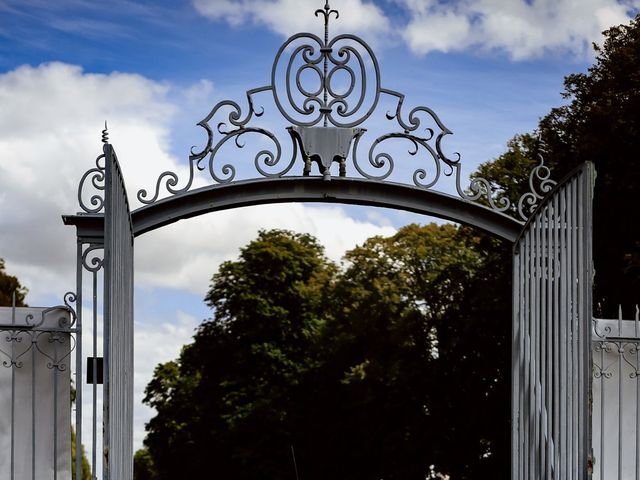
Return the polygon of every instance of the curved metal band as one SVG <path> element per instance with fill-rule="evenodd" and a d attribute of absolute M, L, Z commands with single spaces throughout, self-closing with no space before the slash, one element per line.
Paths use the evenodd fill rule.
<path fill-rule="evenodd" d="M 335 178 L 328 182 L 316 177 L 288 177 L 275 179 L 260 179 L 205 187 L 157 201 L 132 212 L 132 219 L 135 237 L 174 222 L 212 212 L 253 205 L 291 202 L 336 203 L 392 208 L 437 217 L 475 227 L 513 243 L 522 229 L 522 223 L 506 215 L 478 204 L 445 194 L 396 183 L 348 178 Z M 79 237 L 95 237 L 100 230 L 102 215 L 74 215 L 63 217 L 67 225 L 76 225 Z"/>

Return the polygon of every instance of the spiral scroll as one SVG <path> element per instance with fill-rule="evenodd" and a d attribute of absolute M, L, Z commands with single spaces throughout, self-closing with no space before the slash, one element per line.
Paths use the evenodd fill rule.
<path fill-rule="evenodd" d="M 538 203 L 545 195 L 551 191 L 556 182 L 550 178 L 550 169 L 544 165 L 544 159 L 542 155 L 538 155 L 540 162 L 531 172 L 529 178 L 529 192 L 525 193 L 519 200 L 518 205 L 518 213 L 521 219 L 526 220 L 530 214 L 534 211 Z"/>
<path fill-rule="evenodd" d="M 96 166 L 88 170 L 83 176 L 80 181 L 78 191 L 78 202 L 83 211 L 87 213 L 99 213 L 104 207 L 104 196 L 98 192 L 105 190 L 105 154 L 103 153 L 96 158 L 95 162 Z M 84 200 L 84 189 L 89 186 L 98 191 L 90 195 L 88 206 Z"/>
<path fill-rule="evenodd" d="M 466 185 L 462 173 L 460 153 L 446 154 L 443 148 L 443 138 L 452 133 L 433 110 L 426 106 L 405 107 L 405 94 L 382 87 L 378 60 L 368 44 L 355 35 L 345 34 L 329 37 L 329 20 L 340 17 L 338 11 L 331 9 L 328 2 L 314 13 L 324 21 L 324 37 L 309 33 L 295 34 L 285 41 L 276 53 L 271 69 L 270 84 L 246 91 L 245 105 L 229 100 L 220 101 L 198 125 L 206 131 L 206 144 L 201 148 L 191 147 L 188 178 L 181 180 L 175 172 L 166 171 L 159 176 L 153 191 L 141 190 L 136 195 L 142 204 L 152 204 L 165 194 L 180 195 L 191 190 L 199 172 L 207 172 L 214 184 L 227 184 L 239 179 L 239 166 L 221 157 L 231 149 L 250 151 L 247 139 L 258 139 L 267 145 L 249 153 L 258 176 L 266 178 L 282 177 L 291 171 L 298 157 L 298 148 L 304 144 L 305 134 L 315 128 L 354 129 L 350 152 L 341 156 L 340 176 L 347 176 L 348 154 L 356 174 L 366 179 L 381 181 L 390 178 L 402 156 L 416 165 L 406 182 L 417 188 L 434 189 L 443 176 L 453 177 L 458 195 L 464 200 L 481 203 L 495 211 L 516 215 L 525 221 L 543 197 L 556 185 L 543 161 L 534 168 L 529 179 L 530 189 L 514 204 L 487 179 L 475 177 Z M 290 125 L 287 130 L 297 132 L 292 143 L 285 142 L 277 134 L 258 124 L 266 109 L 256 102 L 259 95 L 270 96 L 269 103 Z M 393 125 L 385 132 L 365 138 L 365 128 L 353 128 L 361 125 L 376 112 L 383 96 L 393 104 L 385 118 Z M 97 160 L 97 166 L 83 177 L 83 183 L 91 176 L 93 185 L 99 189 L 104 179 L 104 169 Z M 98 212 L 102 207 L 102 198 L 94 196 L 85 211 Z M 304 163 L 303 174 L 309 174 L 305 149 L 300 160 Z M 321 171 L 324 179 L 330 178 L 329 166 L 325 165 Z M 403 141 L 408 147 L 404 152 L 392 149 Z M 327 139 L 316 132 L 308 137 Z M 326 160 L 330 166 L 333 157 L 328 151 Z"/>

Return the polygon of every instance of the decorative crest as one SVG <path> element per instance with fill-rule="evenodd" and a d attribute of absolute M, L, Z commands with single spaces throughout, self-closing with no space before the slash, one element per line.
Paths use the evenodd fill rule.
<path fill-rule="evenodd" d="M 247 91 L 245 108 L 234 100 L 224 100 L 216 104 L 205 118 L 197 124 L 206 131 L 206 145 L 201 149 L 192 146 L 189 158 L 189 177 L 182 182 L 175 172 L 167 171 L 160 175 L 152 192 L 142 189 L 136 195 L 142 204 L 152 204 L 162 196 L 186 193 L 192 188 L 197 173 L 206 170 L 215 185 L 255 177 L 255 171 L 247 176 L 247 166 L 220 158 L 230 149 L 245 150 L 247 139 L 252 139 L 253 165 L 259 177 L 276 178 L 289 174 L 298 160 L 301 175 L 311 175 L 314 162 L 325 180 L 331 180 L 333 163 L 339 163 L 338 174 L 375 181 L 392 180 L 430 191 L 443 177 L 452 177 L 458 196 L 467 201 L 481 201 L 497 212 L 516 212 L 524 219 L 553 184 L 547 167 L 542 163 L 531 172 L 531 190 L 515 206 L 487 180 L 475 177 L 465 186 L 458 152 L 449 157 L 442 150 L 442 138 L 452 133 L 427 105 L 404 109 L 405 94 L 382 87 L 378 59 L 369 45 L 354 34 L 341 34 L 330 37 L 329 24 L 332 17 L 337 19 L 341 16 L 325 0 L 324 7 L 315 11 L 315 16 L 323 18 L 324 38 L 311 33 L 298 33 L 287 39 L 277 52 L 272 65 L 270 83 Z M 81 188 L 90 177 L 94 189 L 104 190 L 104 168 L 101 154 L 96 161 L 96 167 L 89 170 L 81 180 Z M 289 125 L 283 138 L 284 130 L 272 130 L 258 120 L 268 111 L 278 113 Z M 382 133 L 368 134 L 362 124 L 379 110 L 383 98 L 385 111 L 376 126 L 385 125 Z M 96 213 L 102 209 L 103 201 L 100 195 L 90 196 L 90 205 L 84 204 L 79 191 L 80 204 L 85 212 Z M 106 122 L 102 142 L 109 142 Z M 258 99 L 276 107 L 269 111 Z M 396 169 L 401 157 L 406 161 Z"/>

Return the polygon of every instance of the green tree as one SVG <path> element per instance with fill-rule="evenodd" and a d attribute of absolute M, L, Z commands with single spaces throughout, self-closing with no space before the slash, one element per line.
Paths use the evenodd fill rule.
<path fill-rule="evenodd" d="M 505 347 L 490 336 L 507 334 L 509 322 L 462 315 L 465 301 L 485 316 L 486 282 L 485 261 L 482 238 L 454 225 L 407 226 L 390 238 L 375 237 L 345 255 L 346 266 L 340 271 L 323 257 L 322 249 L 312 237 L 279 231 L 264 232 L 242 250 L 239 261 L 224 263 L 214 277 L 206 300 L 215 315 L 197 331 L 193 343 L 184 348 L 178 360 L 158 366 L 144 400 L 159 412 L 148 424 L 146 443 L 161 480 L 181 474 L 201 475 L 214 469 L 220 477 L 254 478 L 294 476 L 293 452 L 303 478 L 426 478 L 433 463 L 440 471 L 459 474 L 455 478 L 474 478 L 474 473 L 500 471 L 494 467 L 501 445 L 494 419 L 502 414 L 508 426 L 508 394 L 497 386 L 503 364 L 494 365 L 495 349 Z M 502 324 L 498 332 L 481 333 L 492 324 Z M 483 408 L 487 415 L 475 420 L 477 408 Z M 476 344 L 475 339 L 491 339 L 487 346 Z M 496 399 L 499 392 L 507 397 L 501 402 Z M 481 430 L 470 433 L 470 425 Z"/>
<path fill-rule="evenodd" d="M 481 166 L 478 173 L 492 182 L 497 191 L 507 191 L 512 201 L 528 189 L 526 170 L 537 162 L 537 155 L 542 152 L 557 181 L 584 161 L 594 162 L 597 172 L 594 205 L 594 260 L 596 273 L 594 299 L 600 315 L 616 315 L 619 303 L 628 308 L 637 302 L 637 293 L 640 288 L 640 210 L 635 206 L 640 185 L 640 163 L 636 160 L 640 146 L 640 34 L 640 14 L 630 24 L 613 27 L 604 32 L 605 40 L 602 46 L 594 46 L 596 54 L 595 64 L 585 73 L 572 74 L 565 78 L 563 95 L 568 103 L 554 109 L 540 121 L 536 134 L 543 140 L 544 148 L 529 134 L 518 135 L 509 142 L 507 151 L 498 158 Z"/>
<path fill-rule="evenodd" d="M 27 291 L 25 287 L 21 285 L 17 277 L 8 274 L 5 269 L 5 261 L 0 257 L 0 306 L 11 306 L 13 295 L 15 295 L 16 306 L 27 306 L 24 302 Z"/>
<path fill-rule="evenodd" d="M 466 228 L 432 224 L 424 226 L 409 225 L 390 238 L 374 237 L 346 255 L 349 266 L 337 283 L 338 309 L 329 337 L 341 341 L 326 342 L 342 351 L 334 355 L 343 371 L 346 398 L 352 399 L 355 408 L 346 418 L 350 427 L 342 434 L 343 448 L 369 440 L 360 463 L 355 463 L 350 478 L 359 478 L 359 472 L 369 468 L 370 478 L 426 478 L 429 464 L 457 479 L 507 476 L 509 463 L 508 424 L 508 368 L 509 301 L 504 305 L 492 299 L 509 289 L 508 256 L 506 266 L 497 265 L 508 251 L 507 246 Z"/>
<path fill-rule="evenodd" d="M 317 314 L 325 298 L 325 286 L 331 282 L 336 267 L 327 261 L 319 244 L 311 236 L 276 230 L 260 232 L 258 238 L 243 248 L 238 261 L 224 263 L 213 277 L 206 303 L 213 308 L 213 317 L 203 323 L 196 333 L 193 343 L 184 348 L 178 360 L 159 366 L 146 391 L 145 401 L 159 412 L 148 424 L 145 443 L 151 453 L 161 478 L 175 478 L 179 475 L 201 475 L 214 469 L 221 477 L 248 478 L 268 477 L 283 478 L 292 474 L 292 435 L 299 427 L 292 412 L 305 404 L 298 401 L 304 383 L 318 367 L 316 340 L 324 322 Z M 177 463 L 174 458 L 186 460 Z"/>
<path fill-rule="evenodd" d="M 133 480 L 157 480 L 158 476 L 152 456 L 145 446 L 137 451 L 134 456 L 134 467 Z"/>
<path fill-rule="evenodd" d="M 82 445 L 81 448 L 82 455 L 81 466 L 82 471 L 81 476 L 82 480 L 91 480 L 91 469 L 85 450 L 84 445 Z M 76 433 L 74 428 L 72 426 L 71 431 L 71 445 L 72 475 L 72 480 L 76 480 L 76 471 L 75 467 L 76 457 Z"/>
<path fill-rule="evenodd" d="M 558 172 L 562 174 L 578 163 L 587 160 L 594 162 L 598 173 L 594 203 L 594 258 L 596 271 L 595 286 L 595 300 L 601 304 L 607 315 L 615 315 L 618 303 L 629 307 L 637 302 L 637 294 L 640 284 L 640 211 L 635 206 L 640 185 L 640 163 L 637 159 L 640 143 L 640 35 L 640 14 L 630 24 L 617 26 L 606 31 L 604 44 L 600 47 L 596 46 L 596 61 L 587 73 L 572 74 L 566 78 L 564 96 L 569 101 L 567 105 L 554 109 L 541 121 L 539 129 L 548 146 L 549 156 Z"/>

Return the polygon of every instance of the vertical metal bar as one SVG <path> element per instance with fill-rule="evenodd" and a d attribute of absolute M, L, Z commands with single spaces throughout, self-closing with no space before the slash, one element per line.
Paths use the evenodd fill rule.
<path fill-rule="evenodd" d="M 572 395 L 571 399 L 572 405 L 571 409 L 572 413 L 571 417 L 572 429 L 572 461 L 574 476 L 579 479 L 582 475 L 582 467 L 579 460 L 579 448 L 582 442 L 579 433 L 579 427 L 580 423 L 578 403 L 579 396 L 583 393 L 579 390 L 578 360 L 579 356 L 578 345 L 579 334 L 577 314 L 577 241 L 576 234 L 577 222 L 576 215 L 578 199 L 577 198 L 577 177 L 571 180 L 569 184 L 569 192 L 571 197 L 569 213 L 570 217 L 569 224 L 569 243 L 571 251 L 570 282 L 571 280 L 570 293 L 571 297 L 570 310 L 571 340 L 571 369 Z"/>
<path fill-rule="evenodd" d="M 93 379 L 92 392 L 92 460 L 91 467 L 92 477 L 96 479 L 97 469 L 96 461 L 97 441 L 97 362 L 95 359 L 92 366 Z M 97 283 L 97 278 L 98 272 L 94 270 L 92 273 L 92 326 L 93 330 L 92 335 L 92 350 L 93 358 L 97 359 L 97 339 L 98 333 L 97 329 L 98 317 L 97 307 L 98 303 L 98 297 L 97 292 L 98 288 Z"/>
<path fill-rule="evenodd" d="M 578 461 L 582 462 L 587 456 L 586 439 L 587 429 L 586 422 L 592 420 L 586 416 L 585 401 L 587 392 L 585 374 L 585 348 L 590 348 L 589 333 L 584 330 L 589 330 L 590 320 L 585 318 L 583 289 L 585 281 L 583 263 L 583 239 L 584 219 L 582 206 L 584 197 L 584 179 L 585 173 L 581 173 L 576 181 L 575 216 L 576 221 L 575 230 L 576 282 L 576 314 L 577 336 L 576 342 L 577 350 L 576 354 L 578 362 L 577 367 L 578 389 L 579 394 L 577 399 L 578 405 L 577 427 L 579 432 L 578 441 Z M 579 462 L 580 476 L 585 475 L 587 466 Z"/>
<path fill-rule="evenodd" d="M 538 213 L 533 223 L 532 233 L 534 248 L 532 249 L 533 271 L 532 279 L 533 295 L 532 309 L 533 313 L 534 351 L 534 381 L 533 385 L 534 391 L 534 436 L 535 434 L 534 478 L 540 478 L 541 474 L 540 467 L 542 463 L 540 420 L 542 416 L 541 399 L 541 335 L 540 294 L 540 256 L 539 225 L 540 219 Z"/>
<path fill-rule="evenodd" d="M 572 400 L 573 396 L 572 347 L 572 286 L 571 251 L 572 249 L 570 229 L 571 231 L 571 220 L 572 196 L 570 190 L 570 183 L 566 185 L 565 198 L 565 218 L 564 239 L 566 247 L 566 257 L 564 277 L 564 286 L 565 290 L 564 301 L 565 313 L 564 317 L 565 337 L 565 355 L 566 383 L 567 395 L 564 401 L 567 403 L 566 410 L 566 428 L 567 430 L 565 455 L 567 459 L 568 478 L 573 479 L 575 474 L 575 468 L 573 456 L 573 404 Z"/>
<path fill-rule="evenodd" d="M 522 244 L 522 253 L 520 255 L 520 338 L 520 383 L 520 437 L 520 475 L 519 479 L 524 479 L 527 474 L 527 466 L 526 459 L 528 443 L 527 440 L 527 423 L 528 421 L 526 404 L 529 386 L 527 378 L 528 366 L 527 362 L 528 330 L 527 318 L 528 313 L 527 296 L 527 267 L 528 255 L 525 247 L 526 239 Z"/>
<path fill-rule="evenodd" d="M 526 398 L 525 393 L 527 388 L 526 379 L 526 372 L 527 368 L 526 357 L 526 350 L 527 346 L 526 341 L 527 330 L 526 317 L 527 313 L 526 294 L 526 259 L 524 243 L 520 243 L 520 269 L 519 292 L 520 313 L 519 317 L 520 331 L 520 336 L 519 340 L 520 346 L 520 377 L 519 400 L 519 410 L 520 414 L 519 425 L 519 448 L 520 452 L 519 457 L 519 475 L 518 479 L 524 479 L 526 474 L 525 451 L 526 453 L 526 423 L 527 419 L 525 415 L 526 409 L 525 404 Z"/>
<path fill-rule="evenodd" d="M 36 480 L 36 369 L 35 365 L 36 359 L 36 344 L 39 334 L 36 332 L 31 332 L 31 362 L 32 366 L 31 377 L 31 422 L 32 420 L 31 429 L 31 472 L 32 480 Z"/>
<path fill-rule="evenodd" d="M 529 449 L 530 479 L 535 480 L 537 477 L 537 453 L 538 453 L 536 436 L 537 432 L 536 411 L 536 391 L 537 361 L 536 357 L 537 337 L 537 330 L 536 312 L 535 308 L 536 304 L 535 287 L 535 245 L 534 230 L 530 229 L 527 235 L 530 243 L 529 268 L 529 308 L 530 312 L 529 319 L 530 345 L 530 378 L 529 386 L 530 390 L 529 403 L 529 419 L 531 440 L 531 444 Z"/>
<path fill-rule="evenodd" d="M 513 349 L 517 352 L 517 362 L 513 367 L 512 371 L 517 371 L 517 385 L 514 383 L 514 404 L 514 408 L 517 412 L 517 416 L 512 417 L 512 421 L 516 426 L 517 432 L 517 436 L 512 446 L 515 455 L 512 459 L 512 462 L 517 462 L 512 480 L 519 480 L 524 478 L 523 454 L 524 430 L 524 407 L 523 403 L 524 381 L 524 370 L 525 366 L 524 357 L 524 340 L 525 328 L 523 324 L 524 303 L 523 288 L 524 267 L 523 260 L 524 257 L 522 243 L 520 240 L 515 247 L 514 264 L 514 322 L 517 327 L 513 333 L 517 332 L 517 338 L 514 338 L 514 344 L 518 346 Z M 517 277 L 515 274 L 517 270 Z"/>
<path fill-rule="evenodd" d="M 132 473 L 133 369 L 133 236 L 126 192 L 113 147 L 107 144 L 104 149 L 106 155 L 105 210 L 105 232 L 104 347 L 103 421 L 106 426 L 103 441 L 105 450 L 103 473 L 104 479 L 131 480 Z M 111 372 L 119 372 L 113 376 Z"/>
<path fill-rule="evenodd" d="M 591 292 L 591 280 L 588 269 L 588 264 L 590 260 L 590 206 L 591 201 L 590 186 L 591 170 L 588 166 L 581 175 L 578 184 L 577 218 L 580 223 L 577 233 L 578 269 L 578 277 L 579 281 L 578 292 L 579 347 L 580 366 L 579 370 L 580 392 L 579 404 L 580 410 L 580 419 L 579 424 L 582 440 L 579 458 L 586 464 L 582 465 L 582 470 L 587 476 L 592 453 L 592 387 L 593 377 L 591 331 L 592 319 L 590 290 Z"/>
<path fill-rule="evenodd" d="M 533 383 L 532 379 L 531 342 L 532 333 L 531 327 L 531 239 L 530 230 L 525 235 L 524 243 L 527 256 L 525 266 L 525 304 L 527 308 L 525 315 L 526 328 L 525 333 L 525 397 L 524 402 L 525 416 L 524 438 L 525 442 L 522 454 L 526 460 L 525 480 L 533 479 L 533 461 L 531 453 L 531 440 L 532 436 L 531 419 L 532 415 L 531 408 L 531 401 L 532 391 L 531 386 Z"/>
<path fill-rule="evenodd" d="M 58 347 L 57 340 L 53 340 L 54 356 L 54 366 L 52 370 L 53 378 L 53 393 L 54 391 L 53 400 L 53 448 L 54 452 L 53 461 L 53 479 L 57 480 L 58 474 L 58 397 Z"/>
<path fill-rule="evenodd" d="M 76 419 L 75 424 L 76 442 L 75 449 L 76 455 L 74 468 L 76 473 L 75 478 L 78 480 L 82 480 L 82 405 L 83 397 L 82 393 L 83 387 L 83 376 L 82 321 L 83 300 L 82 289 L 82 275 L 83 271 L 82 258 L 82 242 L 78 240 L 76 255 L 76 354 L 76 383 L 76 396 L 75 400 L 76 406 Z"/>
<path fill-rule="evenodd" d="M 533 283 L 532 279 L 533 273 L 533 261 L 531 252 L 533 248 L 531 230 L 529 230 L 526 235 L 527 241 L 527 251 L 526 284 L 527 326 L 527 396 L 526 400 L 527 410 L 527 433 L 526 437 L 527 443 L 525 450 L 528 466 L 527 480 L 534 480 L 534 452 L 535 432 L 533 427 L 534 407 L 534 369 L 533 346 L 534 335 L 533 331 L 534 323 L 532 307 L 533 293 Z"/>
<path fill-rule="evenodd" d="M 553 447 L 554 443 L 553 436 L 553 413 L 555 405 L 553 397 L 553 302 L 552 286 L 554 281 L 554 247 L 552 239 L 553 229 L 553 218 L 555 214 L 552 202 L 549 202 L 546 211 L 546 263 L 547 267 L 546 272 L 546 300 L 545 304 L 546 308 L 547 337 L 546 342 L 547 369 L 546 384 L 547 417 L 546 426 L 547 438 L 546 442 L 547 454 L 547 461 L 546 478 L 552 479 L 554 475 L 553 473 L 554 457 Z"/>
<path fill-rule="evenodd" d="M 519 473 L 519 428 L 520 418 L 519 399 L 520 373 L 521 364 L 520 359 L 520 341 L 521 333 L 519 321 L 520 315 L 520 297 L 519 293 L 520 261 L 521 257 L 518 244 L 514 250 L 512 272 L 512 306 L 513 310 L 512 323 L 512 345 L 511 349 L 512 355 L 512 364 L 511 419 L 511 480 L 517 480 L 520 478 Z"/>
<path fill-rule="evenodd" d="M 593 299 L 592 286 L 593 278 L 592 239 L 593 217 L 592 213 L 593 205 L 593 191 L 596 173 L 593 164 L 587 162 L 585 171 L 583 184 L 584 190 L 583 199 L 580 203 L 583 209 L 583 239 L 582 246 L 584 250 L 582 257 L 584 262 L 582 276 L 583 283 L 582 290 L 584 297 L 582 304 L 585 310 L 584 315 L 584 322 L 588 327 L 585 332 L 585 345 L 584 349 L 585 361 L 585 371 L 584 375 L 586 394 L 583 400 L 587 417 L 584 423 L 586 428 L 585 441 L 585 453 L 586 461 L 592 460 L 592 390 L 593 354 L 591 346 L 591 323 L 593 316 Z"/>
<path fill-rule="evenodd" d="M 547 449 L 549 442 L 549 435 L 547 427 L 548 413 L 548 392 L 547 371 L 548 367 L 547 358 L 548 347 L 547 340 L 547 324 L 548 320 L 547 311 L 547 291 L 548 275 L 547 271 L 548 265 L 548 247 L 545 234 L 547 230 L 547 223 L 549 207 L 545 206 L 540 215 L 539 225 L 537 230 L 538 234 L 538 240 L 540 244 L 538 266 L 539 264 L 540 306 L 539 312 L 540 322 L 540 378 L 541 390 L 540 394 L 541 402 L 540 428 L 541 432 L 541 468 L 540 477 L 550 477 L 549 458 Z"/>
<path fill-rule="evenodd" d="M 623 418 L 623 386 L 622 382 L 623 374 L 623 355 L 624 349 L 622 341 L 618 341 L 616 344 L 618 348 L 618 468 L 618 480 L 622 480 L 622 464 L 623 458 L 622 454 L 623 444 L 622 440 Z M 619 305 L 618 314 L 618 336 L 622 337 L 622 309 Z"/>
<path fill-rule="evenodd" d="M 566 234 L 566 193 L 563 189 L 560 193 L 561 222 L 560 233 L 561 257 L 560 286 L 560 315 L 559 319 L 560 323 L 560 370 L 561 374 L 560 381 L 560 414 L 561 426 L 560 451 L 561 471 L 560 478 L 571 479 L 570 469 L 568 466 L 568 441 L 567 430 L 569 422 L 567 407 L 568 391 L 567 386 L 567 292 L 567 256 L 568 252 Z"/>
<path fill-rule="evenodd" d="M 604 429 L 605 423 L 605 413 L 606 411 L 604 407 L 604 374 L 605 373 L 601 372 L 600 379 L 600 456 L 599 460 L 600 468 L 600 480 L 604 480 L 605 451 Z M 605 368 L 604 359 L 604 346 L 600 350 L 600 364 L 603 369 Z"/>
<path fill-rule="evenodd" d="M 12 387 L 11 396 L 11 450 L 10 454 L 11 458 L 10 466 L 11 480 L 15 480 L 15 365 L 15 341 L 13 337 L 15 334 L 15 330 L 11 330 L 11 367 L 12 371 L 11 382 Z M 16 296 L 14 291 L 12 294 L 12 318 L 11 322 L 12 326 L 15 326 L 16 304 Z"/>
<path fill-rule="evenodd" d="M 552 203 L 554 215 L 553 217 L 552 238 L 554 246 L 554 270 L 553 293 L 553 363 L 555 367 L 553 372 L 554 380 L 554 409 L 553 413 L 554 437 L 554 470 L 557 478 L 561 478 L 560 459 L 560 446 L 561 432 L 560 405 L 561 401 L 560 392 L 560 354 L 561 350 L 560 339 L 560 323 L 559 310 L 560 296 L 559 292 L 561 271 L 561 247 L 559 239 L 561 221 L 559 197 L 557 193 L 553 195 Z"/>
<path fill-rule="evenodd" d="M 635 465 L 635 472 L 636 478 L 640 478 L 640 380 L 640 350 L 639 352 L 640 345 L 636 342 L 636 370 L 635 374 L 636 386 L 636 432 Z M 635 315 L 634 330 L 636 339 L 638 339 L 640 334 L 640 309 L 636 304 Z"/>

